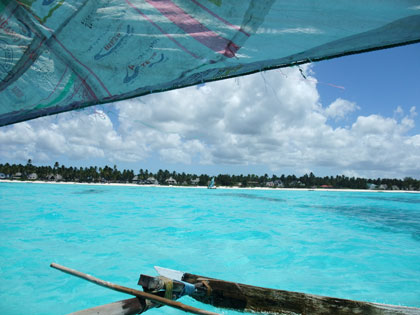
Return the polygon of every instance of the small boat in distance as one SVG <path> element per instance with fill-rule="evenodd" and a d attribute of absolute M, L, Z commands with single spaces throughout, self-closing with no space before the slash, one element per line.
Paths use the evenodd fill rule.
<path fill-rule="evenodd" d="M 207 188 L 210 189 L 216 189 L 214 178 L 215 177 L 213 177 L 210 182 Z"/>

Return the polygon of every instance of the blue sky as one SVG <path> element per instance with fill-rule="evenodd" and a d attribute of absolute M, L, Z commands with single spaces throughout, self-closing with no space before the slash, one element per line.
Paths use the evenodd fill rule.
<path fill-rule="evenodd" d="M 30 157 L 35 165 L 53 165 L 55 161 L 68 166 L 116 165 L 121 169 L 148 169 L 155 172 L 159 169 L 175 170 L 179 172 L 217 174 L 221 173 L 290 174 L 301 175 L 311 171 L 320 176 L 343 174 L 350 176 L 377 177 L 420 177 L 420 122 L 417 113 L 420 109 L 419 71 L 420 67 L 420 44 L 406 46 L 339 58 L 293 68 L 281 69 L 150 96 L 58 115 L 0 128 L 0 163 L 25 163 Z"/>
<path fill-rule="evenodd" d="M 420 110 L 420 43 L 361 54 L 348 56 L 320 62 L 313 64 L 317 79 L 321 82 L 325 82 L 345 87 L 345 91 L 325 84 L 319 84 L 318 89 L 323 103 L 329 103 L 339 97 L 357 102 L 361 109 L 354 115 L 361 115 L 380 114 L 385 116 L 392 117 L 397 106 L 401 106 L 404 110 L 409 110 L 412 106 L 416 106 L 418 111 Z M 419 123 L 408 133 L 413 134 L 420 134 L 420 124 Z"/>

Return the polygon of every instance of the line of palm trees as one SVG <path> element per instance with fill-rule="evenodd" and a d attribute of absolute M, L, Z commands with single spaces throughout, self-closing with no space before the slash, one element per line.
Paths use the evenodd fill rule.
<path fill-rule="evenodd" d="M 35 179 L 31 174 L 36 174 L 36 179 L 41 180 L 55 180 L 77 182 L 107 182 L 130 183 L 134 182 L 139 183 L 151 178 L 155 179 L 161 184 L 166 184 L 168 179 L 172 178 L 176 181 L 178 185 L 199 185 L 206 186 L 212 177 L 204 173 L 200 175 L 172 172 L 160 169 L 155 173 L 146 170 L 140 169 L 136 175 L 133 170 L 124 169 L 120 171 L 115 164 L 113 167 L 108 166 L 100 167 L 95 166 L 85 167 L 67 167 L 56 162 L 52 166 L 36 166 L 32 164 L 32 160 L 29 158 L 26 165 L 5 163 L 0 165 L 0 175 L 6 178 L 20 180 Z M 218 174 L 215 178 L 216 185 L 225 186 L 259 187 L 312 188 L 318 187 L 335 188 L 366 189 L 373 186 L 385 189 L 420 190 L 420 181 L 409 177 L 402 179 L 373 179 L 349 177 L 343 175 L 318 177 L 311 173 L 299 177 L 292 175 L 270 176 L 267 174 L 260 176 L 254 174 L 240 175 Z"/>

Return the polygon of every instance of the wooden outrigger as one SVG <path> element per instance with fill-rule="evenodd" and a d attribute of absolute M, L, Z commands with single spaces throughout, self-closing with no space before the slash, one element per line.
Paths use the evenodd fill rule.
<path fill-rule="evenodd" d="M 336 314 L 340 315 L 355 314 L 393 314 L 420 315 L 420 308 L 390 305 L 336 298 L 282 290 L 264 288 L 206 277 L 159 267 L 155 267 L 160 276 L 154 277 L 141 274 L 138 282 L 145 292 L 119 286 L 67 268 L 56 264 L 50 264 L 55 268 L 103 286 L 122 292 L 136 296 L 135 298 L 120 301 L 73 313 L 73 315 L 119 315 L 140 314 L 151 308 L 165 305 L 196 314 L 217 314 L 212 312 L 199 309 L 174 301 L 184 295 L 188 295 L 200 302 L 222 308 L 245 312 L 273 314 Z"/>

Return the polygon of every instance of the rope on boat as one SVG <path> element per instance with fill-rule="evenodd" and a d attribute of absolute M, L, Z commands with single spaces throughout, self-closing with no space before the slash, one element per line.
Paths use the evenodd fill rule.
<path fill-rule="evenodd" d="M 209 281 L 204 280 L 203 282 L 202 280 L 202 284 L 206 287 L 207 291 L 206 289 L 206 294 L 207 296 L 211 296 L 212 292 L 212 289 L 208 282 Z"/>
<path fill-rule="evenodd" d="M 165 288 L 165 293 L 164 298 L 172 300 L 173 298 L 173 281 L 170 279 L 163 277 L 162 278 L 164 282 Z"/>

